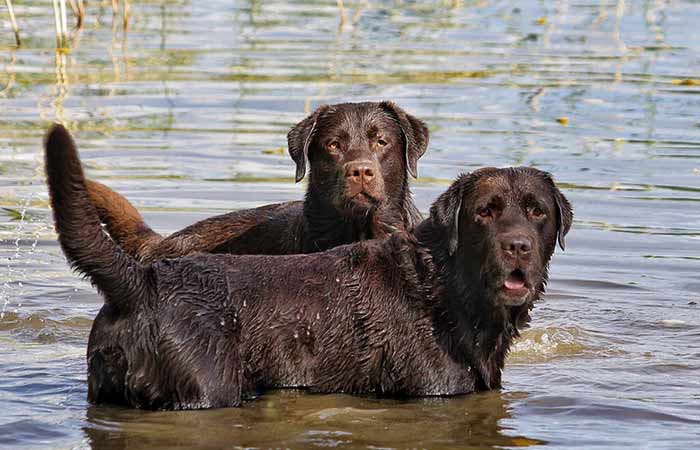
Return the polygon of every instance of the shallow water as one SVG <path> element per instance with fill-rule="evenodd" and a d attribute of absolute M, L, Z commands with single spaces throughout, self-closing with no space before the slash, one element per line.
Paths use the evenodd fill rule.
<path fill-rule="evenodd" d="M 87 24 L 68 54 L 56 54 L 51 4 L 35 0 L 14 4 L 25 44 L 15 50 L 5 8 L 0 10 L 0 368 L 0 447 L 5 448 L 345 448 L 493 448 L 539 446 L 550 448 L 696 448 L 700 437 L 700 145 L 700 3 L 692 1 L 577 1 L 463 2 L 374 1 L 348 5 L 346 25 L 339 29 L 336 2 L 134 2 L 128 34 L 112 24 L 111 2 L 89 2 Z M 40 142 L 48 123 L 60 118 L 76 133 L 88 174 L 128 196 L 158 231 L 170 232 L 215 213 L 300 198 L 305 186 L 293 184 L 293 165 L 284 152 L 286 131 L 320 103 L 390 99 L 431 124 L 431 145 L 412 188 L 423 211 L 458 173 L 486 165 L 531 165 L 553 172 L 575 208 L 576 220 L 564 253 L 555 254 L 549 292 L 534 310 L 532 326 L 515 345 L 505 371 L 502 391 L 452 399 L 399 401 L 274 391 L 240 408 L 192 412 L 142 412 L 87 405 L 84 354 L 89 327 L 102 302 L 93 289 L 70 272 L 54 237 L 43 177 Z"/>

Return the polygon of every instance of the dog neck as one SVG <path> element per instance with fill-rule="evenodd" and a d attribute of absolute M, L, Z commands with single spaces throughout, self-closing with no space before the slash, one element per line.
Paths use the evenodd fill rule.
<path fill-rule="evenodd" d="M 467 266 L 469 256 L 458 251 L 452 255 L 448 254 L 445 233 L 428 219 L 415 228 L 415 236 L 405 241 L 411 243 L 414 251 L 401 250 L 404 261 L 401 267 L 414 285 L 423 286 L 419 294 L 427 304 L 433 319 L 434 335 L 445 352 L 455 361 L 473 369 L 477 376 L 477 385 L 482 389 L 494 389 L 500 387 L 502 370 L 505 358 L 513 339 L 519 335 L 518 327 L 529 318 L 528 313 L 531 303 L 515 307 L 498 305 L 491 299 L 479 280 L 479 270 Z"/>
<path fill-rule="evenodd" d="M 328 200 L 321 196 L 315 195 L 309 189 L 304 204 L 304 227 L 306 231 L 303 252 L 310 252 L 323 251 L 337 246 L 369 239 L 383 238 L 398 230 L 404 230 L 408 224 L 414 222 L 417 211 L 409 198 L 409 207 L 403 205 L 399 206 L 384 203 L 377 207 L 369 209 L 366 214 L 358 215 L 347 214 L 337 210 Z"/>

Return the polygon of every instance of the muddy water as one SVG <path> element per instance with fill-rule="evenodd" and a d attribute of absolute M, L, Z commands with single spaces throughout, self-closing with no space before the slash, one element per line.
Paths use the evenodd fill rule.
<path fill-rule="evenodd" d="M 56 53 L 51 2 L 14 2 L 24 44 L 15 50 L 5 8 L 0 10 L 0 388 L 0 448 L 165 448 L 493 448 L 539 446 L 551 448 L 696 448 L 700 439 L 700 55 L 700 4 L 694 1 L 416 2 L 375 1 L 346 5 L 347 22 L 339 29 L 336 2 L 134 1 L 128 34 L 112 24 L 111 2 L 89 2 L 86 26 L 67 53 Z M 141 412 L 87 405 L 84 354 L 91 321 L 102 303 L 93 289 L 70 272 L 54 238 L 42 172 L 40 138 L 51 120 L 64 120 L 77 135 L 88 174 L 127 195 L 158 231 L 169 232 L 216 213 L 302 197 L 303 186 L 292 183 L 293 165 L 284 153 L 286 130 L 321 102 L 391 99 L 430 124 L 433 138 L 413 190 L 423 211 L 458 173 L 486 165 L 532 165 L 553 172 L 576 208 L 576 220 L 565 251 L 554 256 L 549 294 L 534 310 L 532 327 L 513 348 L 501 391 L 455 399 L 397 401 L 274 391 L 241 408 L 191 412 Z"/>

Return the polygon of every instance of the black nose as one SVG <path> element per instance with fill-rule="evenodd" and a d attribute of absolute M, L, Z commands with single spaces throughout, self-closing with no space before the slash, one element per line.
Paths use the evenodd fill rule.
<path fill-rule="evenodd" d="M 370 161 L 354 161 L 345 164 L 345 175 L 348 181 L 355 184 L 365 184 L 369 183 L 375 178 L 376 168 L 375 164 Z"/>
<path fill-rule="evenodd" d="M 527 236 L 521 235 L 510 235 L 502 238 L 500 242 L 502 250 L 510 257 L 527 258 L 531 255 L 532 249 L 532 242 Z"/>

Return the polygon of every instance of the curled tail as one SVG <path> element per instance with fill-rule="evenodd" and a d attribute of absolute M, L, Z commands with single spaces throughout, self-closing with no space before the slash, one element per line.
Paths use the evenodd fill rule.
<path fill-rule="evenodd" d="M 127 254 L 103 232 L 97 212 L 90 199 L 77 149 L 68 131 L 62 125 L 54 125 L 45 138 L 45 165 L 52 208 L 60 245 L 71 266 L 88 277 L 91 281 L 103 294 L 107 304 L 120 308 L 128 308 L 136 299 L 149 297 L 152 290 L 150 270 Z"/>
<path fill-rule="evenodd" d="M 119 244 L 126 253 L 140 260 L 145 259 L 151 249 L 163 240 L 162 236 L 151 229 L 133 205 L 124 197 L 101 183 L 86 179 L 86 185 L 90 200 L 97 210 L 100 219 L 105 225 L 108 232 L 114 241 Z"/>

